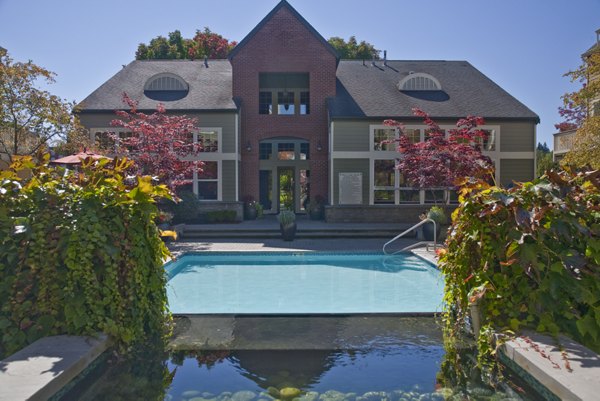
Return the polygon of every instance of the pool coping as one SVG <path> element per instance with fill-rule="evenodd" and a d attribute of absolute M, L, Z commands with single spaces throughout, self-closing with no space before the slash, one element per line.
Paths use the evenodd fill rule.
<path fill-rule="evenodd" d="M 567 337 L 559 336 L 558 341 L 549 336 L 531 332 L 507 341 L 501 347 L 501 360 L 506 359 L 510 361 L 508 365 L 516 364 L 518 368 L 526 373 L 525 379 L 532 379 L 557 397 L 562 400 L 578 400 L 587 401 L 597 400 L 600 389 L 600 355 Z"/>
<path fill-rule="evenodd" d="M 104 334 L 100 334 L 96 337 L 92 337 L 61 335 L 41 338 L 0 362 L 0 401 L 33 401 L 49 399 L 67 385 L 82 372 L 110 346 L 110 338 Z"/>

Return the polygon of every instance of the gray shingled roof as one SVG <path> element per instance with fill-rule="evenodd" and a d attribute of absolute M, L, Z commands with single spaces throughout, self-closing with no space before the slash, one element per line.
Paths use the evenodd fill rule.
<path fill-rule="evenodd" d="M 528 108 L 480 72 L 466 61 L 388 61 L 385 67 L 382 61 L 376 61 L 376 67 L 367 61 L 364 66 L 362 60 L 341 60 L 337 72 L 337 96 L 329 100 L 330 117 L 337 118 L 407 117 L 413 115 L 411 109 L 416 106 L 436 118 L 452 118 L 476 115 L 488 118 L 503 118 L 530 119 L 539 122 L 539 117 Z M 397 85 L 400 80 L 408 75 L 411 71 L 417 73 L 428 73 L 440 81 L 444 93 L 406 92 L 399 91 Z"/>
<path fill-rule="evenodd" d="M 189 84 L 189 92 L 187 96 L 179 100 L 162 102 L 168 110 L 237 110 L 236 106 L 232 98 L 232 69 L 229 60 L 208 60 L 208 69 L 201 60 L 137 60 L 132 62 L 117 73 L 80 103 L 81 111 L 101 111 L 123 109 L 122 95 L 124 91 L 133 99 L 139 101 L 139 110 L 154 110 L 159 102 L 144 96 L 144 87 L 147 80 L 156 74 L 168 72 L 178 75 Z"/>

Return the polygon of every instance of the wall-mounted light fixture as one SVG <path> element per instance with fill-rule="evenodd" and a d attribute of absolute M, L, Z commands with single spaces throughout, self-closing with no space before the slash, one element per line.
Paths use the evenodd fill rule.
<path fill-rule="evenodd" d="M 317 151 L 321 151 L 323 148 L 321 143 L 320 141 L 318 142 L 316 147 Z"/>
<path fill-rule="evenodd" d="M 250 141 L 248 141 L 246 145 L 246 148 L 247 152 L 251 152 L 252 151 L 252 147 Z"/>

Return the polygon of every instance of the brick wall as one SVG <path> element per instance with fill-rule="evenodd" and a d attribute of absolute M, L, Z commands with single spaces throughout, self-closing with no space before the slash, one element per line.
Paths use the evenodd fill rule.
<path fill-rule="evenodd" d="M 240 196 L 251 195 L 257 200 L 259 196 L 259 166 L 258 153 L 260 140 L 275 137 L 292 137 L 309 140 L 310 147 L 311 193 L 325 195 L 329 192 L 327 183 L 328 175 L 328 127 L 326 99 L 335 95 L 336 71 L 336 58 L 318 38 L 287 9 L 283 7 L 247 42 L 231 60 L 233 72 L 233 96 L 242 101 L 241 126 L 241 179 Z M 259 115 L 259 76 L 260 72 L 296 72 L 309 73 L 310 87 L 310 114 L 293 116 L 267 115 Z M 252 149 L 249 153 L 245 146 L 250 143 Z M 320 142 L 322 151 L 317 151 L 317 146 Z"/>

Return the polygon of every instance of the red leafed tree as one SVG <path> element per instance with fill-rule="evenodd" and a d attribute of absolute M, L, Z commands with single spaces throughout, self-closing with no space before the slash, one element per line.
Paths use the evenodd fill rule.
<path fill-rule="evenodd" d="M 198 30 L 191 43 L 188 48 L 188 57 L 191 58 L 207 57 L 213 59 L 226 58 L 231 50 L 236 46 L 237 42 L 234 41 L 230 42 L 222 36 L 213 32 L 209 28 L 205 28 L 204 31 Z"/>
<path fill-rule="evenodd" d="M 488 135 L 486 131 L 476 128 L 484 123 L 483 118 L 470 116 L 459 120 L 456 124 L 456 129 L 449 130 L 448 135 L 422 110 L 414 108 L 413 114 L 423 118 L 425 123 L 428 127 L 426 140 L 422 142 L 411 143 L 407 135 L 403 135 L 403 125 L 395 120 L 385 120 L 384 125 L 399 129 L 398 150 L 403 156 L 398 159 L 397 167 L 404 176 L 406 181 L 409 185 L 421 188 L 455 187 L 455 182 L 465 177 L 471 177 L 488 180 L 493 178 L 493 165 L 490 158 L 482 154 L 481 143 L 487 140 Z"/>
<path fill-rule="evenodd" d="M 198 130 L 195 119 L 184 116 L 167 115 L 163 104 L 158 104 L 155 113 L 147 114 L 137 110 L 137 103 L 124 93 L 123 100 L 129 107 L 131 111 L 115 111 L 120 118 L 111 121 L 111 126 L 123 128 L 130 134 L 121 136 L 113 135 L 118 144 L 118 153 L 135 161 L 135 173 L 142 175 L 150 175 L 156 178 L 173 190 L 178 186 L 189 183 L 195 164 L 188 158 L 200 151 L 199 145 L 193 143 L 193 132 Z M 200 162 L 196 162 L 199 169 L 203 166 Z"/>

